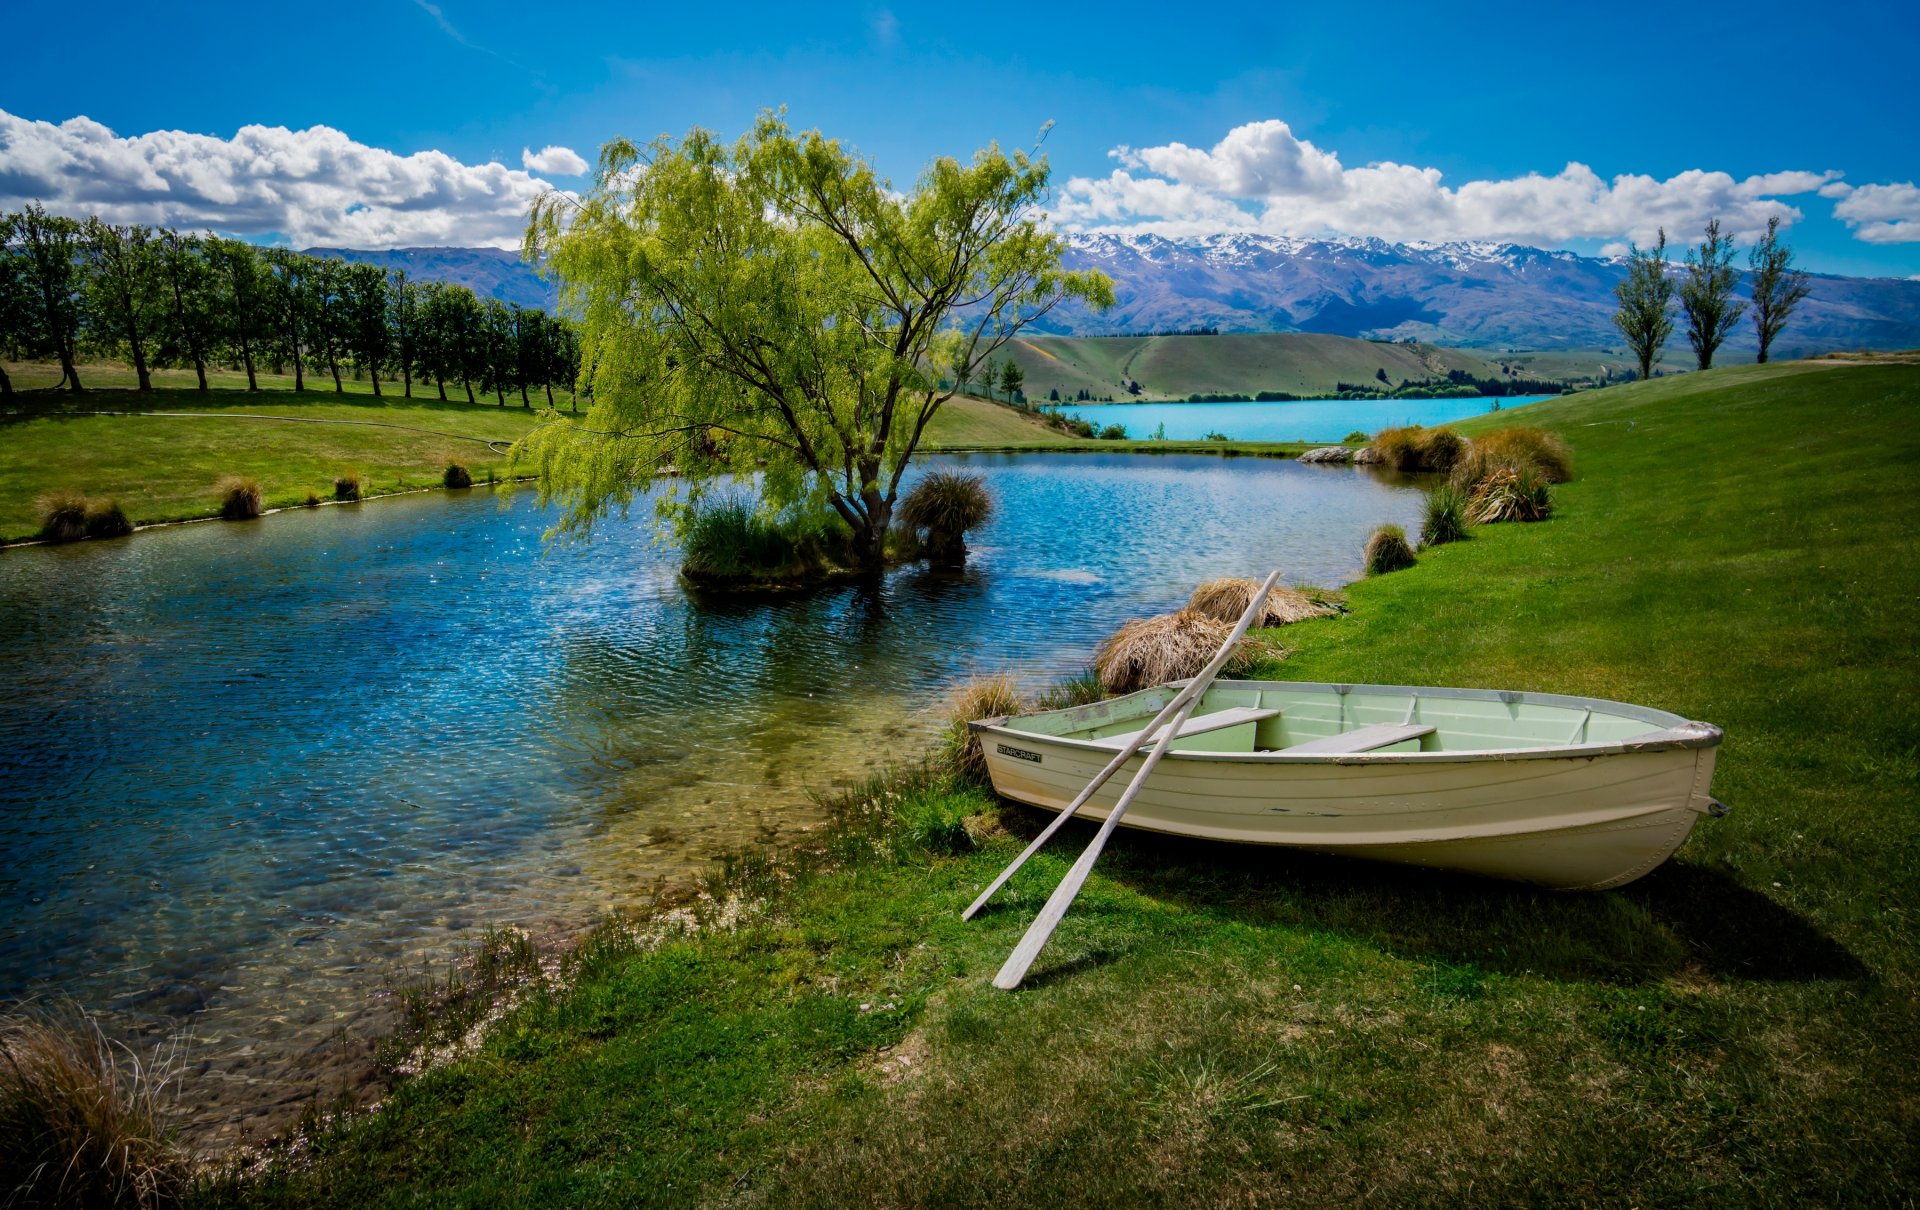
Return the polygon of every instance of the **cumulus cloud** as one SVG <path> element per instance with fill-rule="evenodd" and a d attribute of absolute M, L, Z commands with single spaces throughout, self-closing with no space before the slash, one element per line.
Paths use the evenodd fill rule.
<path fill-rule="evenodd" d="M 532 200 L 553 188 L 546 180 L 497 163 L 468 165 L 436 150 L 403 155 L 365 145 L 332 128 L 242 127 L 231 139 L 169 130 L 125 137 L 83 116 L 58 124 L 30 121 L 0 110 L 0 208 L 9 209 L 37 200 L 55 212 L 185 228 L 209 228 L 238 235 L 278 236 L 296 247 L 519 246 Z"/>
<path fill-rule="evenodd" d="M 1269 120 L 1236 127 L 1208 150 L 1175 143 L 1150 148 L 1118 147 L 1109 154 L 1122 165 L 1103 178 L 1073 177 L 1064 186 L 1053 216 L 1067 230 L 1145 230 L 1173 236 L 1244 230 L 1295 236 L 1347 234 L 1401 241 L 1485 239 L 1551 246 L 1573 240 L 1652 242 L 1659 227 L 1683 240 L 1716 216 L 1736 239 L 1751 240 L 1764 232 L 1771 216 L 1790 223 L 1802 216 L 1785 198 L 1824 190 L 1837 183 L 1838 172 L 1784 171 L 1737 178 L 1723 172 L 1692 170 L 1662 180 L 1632 173 L 1604 179 L 1583 163 L 1570 163 L 1558 173 L 1447 185 L 1438 169 L 1388 162 L 1346 168 L 1337 155 L 1297 136 L 1284 121 Z"/>
<path fill-rule="evenodd" d="M 589 166 L 586 160 L 569 147 L 549 145 L 537 153 L 523 147 L 522 158 L 523 166 L 530 171 L 550 174 L 572 176 L 585 173 Z"/>
<path fill-rule="evenodd" d="M 1834 215 L 1849 226 L 1856 238 L 1869 243 L 1880 244 L 1920 242 L 1920 188 L 1911 182 L 1892 184 L 1870 184 L 1851 189 L 1835 203 Z"/>

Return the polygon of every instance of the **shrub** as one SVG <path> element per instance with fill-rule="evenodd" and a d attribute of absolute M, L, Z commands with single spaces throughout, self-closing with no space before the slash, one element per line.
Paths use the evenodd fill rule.
<path fill-rule="evenodd" d="M 1346 435 L 1342 440 L 1342 444 L 1368 443 L 1371 441 L 1371 435 L 1363 430 L 1355 430 Z"/>
<path fill-rule="evenodd" d="M 1250 579 L 1222 578 L 1204 582 L 1193 592 L 1186 606 L 1188 610 L 1231 625 L 1238 622 L 1260 584 Z M 1277 584 L 1268 595 L 1254 626 L 1270 627 L 1334 615 L 1336 611 L 1310 599 L 1302 592 Z"/>
<path fill-rule="evenodd" d="M 336 478 L 334 485 L 333 496 L 336 501 L 357 501 L 361 499 L 363 487 L 361 476 L 356 473 L 349 473 Z"/>
<path fill-rule="evenodd" d="M 1509 521 L 1530 522 L 1542 520 L 1551 515 L 1552 507 L 1548 482 L 1543 474 L 1531 466 L 1504 468 L 1493 471 L 1474 488 L 1467 507 L 1467 516 L 1474 524 L 1488 524 Z"/>
<path fill-rule="evenodd" d="M 38 504 L 42 519 L 40 538 L 51 543 L 75 542 L 86 536 L 86 527 L 89 502 L 85 497 L 71 492 L 54 492 L 40 498 Z"/>
<path fill-rule="evenodd" d="M 457 462 L 449 462 L 443 473 L 443 485 L 449 489 L 471 488 L 473 481 L 471 475 L 467 467 Z"/>
<path fill-rule="evenodd" d="M 1191 610 L 1182 610 L 1176 613 L 1129 621 L 1101 643 L 1095 651 L 1093 668 L 1108 693 L 1123 693 L 1196 675 L 1219 650 L 1231 633 L 1231 625 Z M 1242 641 L 1225 668 L 1228 674 L 1246 670 L 1272 650 L 1250 639 Z"/>
<path fill-rule="evenodd" d="M 1412 566 L 1417 560 L 1401 526 L 1383 525 L 1376 529 L 1367 542 L 1364 553 L 1365 570 L 1368 575 L 1379 575 Z"/>
<path fill-rule="evenodd" d="M 971 679 L 950 696 L 946 712 L 948 726 L 945 738 L 945 752 L 951 767 L 961 776 L 983 781 L 987 778 L 986 760 L 978 738 L 967 725 L 974 721 L 1020 713 L 1023 706 L 1015 681 L 1005 673 Z"/>
<path fill-rule="evenodd" d="M 91 538 L 110 538 L 131 535 L 134 531 L 133 524 L 118 502 L 113 500 L 99 501 L 88 501 L 85 518 L 86 535 Z"/>
<path fill-rule="evenodd" d="M 1099 438 L 1105 440 L 1126 440 L 1128 436 L 1125 426 L 1120 424 L 1111 424 L 1099 431 Z"/>
<path fill-rule="evenodd" d="M 1226 434 L 1214 431 L 1210 431 L 1205 434 L 1203 440 L 1211 442 L 1227 442 L 1232 439 Z"/>
<path fill-rule="evenodd" d="M 221 481 L 218 487 L 221 497 L 220 517 L 227 520 L 240 520 L 257 518 L 262 512 L 262 490 L 258 481 L 254 478 L 241 476 L 229 476 Z"/>
<path fill-rule="evenodd" d="M 1462 540 L 1469 536 L 1467 516 L 1468 494 L 1456 484 L 1450 481 L 1441 485 L 1428 494 L 1425 505 L 1425 514 L 1421 540 L 1422 547 L 1430 547 Z"/>
<path fill-rule="evenodd" d="M 188 1186 L 188 1168 L 163 1121 L 163 1096 L 176 1071 L 176 1063 L 158 1056 L 144 1067 L 132 1051 L 109 1040 L 93 1020 L 81 1012 L 59 1013 L 18 1007 L 0 1018 L 0 1188 L 6 1191 L 8 1205 L 120 1205 L 152 1207 L 176 1203 Z"/>
<path fill-rule="evenodd" d="M 902 501 L 899 514 L 902 525 L 924 534 L 926 554 L 930 563 L 937 566 L 960 566 L 966 559 L 965 533 L 985 523 L 994 511 L 992 499 L 981 476 L 937 468 L 923 477 Z"/>

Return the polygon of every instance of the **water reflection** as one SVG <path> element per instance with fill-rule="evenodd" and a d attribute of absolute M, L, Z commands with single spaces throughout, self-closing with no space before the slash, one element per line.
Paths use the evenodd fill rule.
<path fill-rule="evenodd" d="M 371 1029 L 368 994 L 386 975 L 450 953 L 488 923 L 585 921 L 703 863 L 721 849 L 813 823 L 807 792 L 919 750 L 937 725 L 929 706 L 941 686 L 976 672 L 1011 668 L 1035 684 L 1075 670 L 1119 620 L 1176 604 L 1199 578 L 1284 567 L 1292 580 L 1337 584 L 1357 574 L 1360 547 L 1373 524 L 1414 521 L 1419 494 L 1360 473 L 1245 458 L 999 455 L 949 459 L 984 471 L 1001 506 L 963 573 L 902 569 L 876 584 L 753 603 L 689 597 L 643 524 L 610 525 L 592 547 L 542 553 L 543 518 L 525 497 L 502 507 L 482 493 L 439 494 L 147 533 L 130 540 L 0 553 L 0 676 L 12 691 L 0 705 L 0 997 L 64 991 L 131 1032 L 192 1023 L 202 1055 L 231 1085 L 206 1120 L 231 1124 L 252 1108 L 305 1095 L 314 1053 Z"/>

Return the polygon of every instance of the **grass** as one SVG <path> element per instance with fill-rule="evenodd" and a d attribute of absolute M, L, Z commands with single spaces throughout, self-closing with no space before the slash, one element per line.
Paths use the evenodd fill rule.
<path fill-rule="evenodd" d="M 965 533 L 984 524 L 993 514 L 994 501 L 982 476 L 940 467 L 925 474 L 901 500 L 897 512 L 899 524 L 919 535 L 926 557 L 934 566 L 963 566 L 966 556 Z"/>
<path fill-rule="evenodd" d="M 1642 702 L 1727 728 L 1714 790 L 1735 812 L 1703 823 L 1675 860 L 1619 892 L 1580 896 L 1332 858 L 1118 834 L 1021 993 L 996 992 L 987 982 L 1092 830 L 1073 824 L 971 924 L 958 913 L 1044 822 L 968 783 L 929 775 L 882 780 L 847 795 L 812 857 L 736 861 L 709 903 L 596 934 L 560 980 L 533 989 L 468 1053 L 398 1086 L 377 1113 L 339 1120 L 254 1178 L 202 1197 L 259 1206 L 486 1204 L 1188 1205 L 1202 1203 L 1906 1205 L 1920 1161 L 1920 819 L 1920 723 L 1912 658 L 1920 621 L 1920 512 L 1909 469 L 1920 454 L 1920 368 L 1789 363 L 1693 374 L 1537 404 L 1530 418 L 1567 438 L 1582 467 L 1548 523 L 1490 527 L 1400 573 L 1352 585 L 1350 614 L 1288 627 L 1289 678 L 1554 691 Z"/>
<path fill-rule="evenodd" d="M 1186 609 L 1232 626 L 1243 616 L 1260 586 L 1259 582 L 1240 578 L 1220 578 L 1202 582 L 1190 596 Z M 1332 616 L 1338 611 L 1301 590 L 1277 583 L 1268 593 L 1255 626 L 1273 627 L 1316 618 Z"/>
<path fill-rule="evenodd" d="M 1371 534 L 1364 549 L 1363 563 L 1367 576 L 1377 576 L 1414 566 L 1416 558 L 1403 529 L 1394 525 L 1381 525 Z"/>
<path fill-rule="evenodd" d="M 143 397 L 130 390 L 92 389 L 115 381 L 110 368 L 82 367 L 89 390 L 78 397 L 41 390 L 15 395 L 16 413 L 0 415 L 0 439 L 8 453 L 0 462 L 0 542 L 32 538 L 41 527 L 34 501 L 53 492 L 115 498 L 135 525 L 217 515 L 217 483 L 229 473 L 259 480 L 265 509 L 303 504 L 310 492 L 327 498 L 341 466 L 362 467 L 368 496 L 437 485 L 448 462 L 461 461 L 480 477 L 505 469 L 504 449 L 533 425 L 537 411 L 423 399 L 407 400 L 355 392 L 217 389 L 206 394 L 169 386 Z M 140 411 L 141 415 L 84 415 L 85 411 Z M 216 375 L 223 389 L 233 384 L 232 375 Z"/>
<path fill-rule="evenodd" d="M 1226 642 L 1235 624 L 1197 610 L 1185 609 L 1176 612 L 1126 622 L 1095 649 L 1091 668 L 1108 693 L 1119 694 L 1198 674 Z M 1240 675 L 1254 664 L 1266 646 L 1250 636 L 1242 640 L 1223 670 L 1225 676 Z"/>
<path fill-rule="evenodd" d="M 1466 489 L 1450 480 L 1430 490 L 1426 498 L 1420 544 L 1423 549 L 1464 540 L 1470 536 L 1467 515 L 1469 499 Z"/>

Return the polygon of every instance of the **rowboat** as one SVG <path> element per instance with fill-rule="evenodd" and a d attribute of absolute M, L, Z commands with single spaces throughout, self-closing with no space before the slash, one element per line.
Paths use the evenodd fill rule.
<path fill-rule="evenodd" d="M 974 722 L 995 789 L 1006 798 L 1059 813 L 1132 744 L 1135 755 L 1078 810 L 1081 818 L 1104 819 L 1144 761 L 1163 743 L 1167 748 L 1123 815 L 1124 826 L 1191 837 L 1280 846 L 1487 875 L 1565 890 L 1605 890 L 1627 884 L 1661 864 L 1685 841 L 1699 815 L 1726 813 L 1709 791 L 1721 729 L 1648 707 L 1582 697 L 1482 689 L 1212 680 L 1184 720 L 1175 717 L 1142 735 L 1189 682 L 1174 682 L 1096 704 Z"/>

